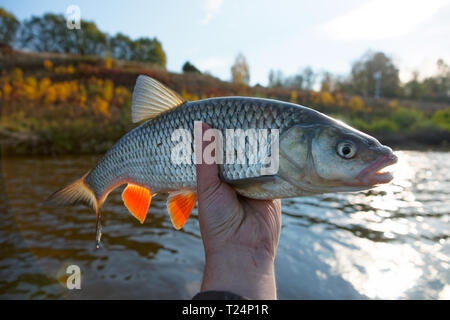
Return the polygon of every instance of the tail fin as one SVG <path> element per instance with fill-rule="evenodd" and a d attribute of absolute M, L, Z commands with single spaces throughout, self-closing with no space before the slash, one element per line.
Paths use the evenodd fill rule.
<path fill-rule="evenodd" d="M 79 204 L 83 204 L 91 208 L 95 211 L 96 215 L 96 246 L 98 249 L 101 236 L 101 216 L 100 209 L 101 205 L 95 195 L 92 189 L 86 184 L 85 180 L 86 176 L 91 172 L 89 170 L 84 176 L 68 185 L 62 188 L 51 195 L 44 201 L 44 205 L 69 206 Z"/>
<path fill-rule="evenodd" d="M 79 204 L 83 204 L 91 208 L 96 212 L 100 209 L 98 205 L 98 201 L 95 196 L 94 192 L 92 190 L 85 182 L 85 178 L 89 173 L 88 171 L 84 176 L 68 185 L 60 189 L 48 197 L 44 203 L 45 205 L 68 206 Z"/>

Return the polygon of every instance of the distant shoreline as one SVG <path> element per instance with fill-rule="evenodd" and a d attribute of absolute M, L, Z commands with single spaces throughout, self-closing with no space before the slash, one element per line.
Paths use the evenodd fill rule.
<path fill-rule="evenodd" d="M 169 72 L 160 66 L 147 63 L 117 60 L 90 56 L 12 51 L 0 56 L 0 112 L 0 142 L 6 155 L 40 155 L 103 154 L 134 126 L 131 121 L 131 104 L 133 88 L 138 75 L 145 74 L 165 84 L 189 101 L 224 96 L 247 96 L 272 99 L 303 105 L 342 121 L 359 130 L 377 138 L 381 143 L 396 149 L 423 150 L 450 150 L 450 104 L 420 100 L 415 101 L 392 98 L 376 98 L 353 95 L 340 90 L 328 91 L 317 91 L 279 87 L 247 86 L 221 80 L 210 75 L 188 72 L 180 74 Z"/>
<path fill-rule="evenodd" d="M 112 147 L 118 140 L 100 141 L 90 141 L 81 151 L 74 148 L 65 152 L 59 149 L 50 141 L 46 141 L 35 134 L 14 132 L 6 130 L 0 127 L 0 145 L 3 156 L 20 156 L 33 155 L 52 156 L 75 155 L 102 155 Z M 420 136 L 416 134 L 399 134 L 395 136 L 376 137 L 382 144 L 390 147 L 394 150 L 427 151 L 450 152 L 450 145 L 444 139 L 440 144 L 436 143 L 436 137 L 431 137 L 426 135 Z M 419 141 L 432 141 L 429 144 L 421 142 Z"/>

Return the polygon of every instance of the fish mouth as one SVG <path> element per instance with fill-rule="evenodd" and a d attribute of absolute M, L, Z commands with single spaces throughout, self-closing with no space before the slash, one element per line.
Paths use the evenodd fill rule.
<path fill-rule="evenodd" d="M 393 154 L 389 154 L 391 155 L 386 155 L 382 156 L 374 162 L 364 169 L 357 175 L 355 179 L 357 180 L 359 184 L 366 186 L 372 186 L 372 185 L 389 183 L 393 179 L 393 175 L 390 171 L 382 172 L 381 170 L 388 166 L 392 165 L 398 162 L 398 158 Z"/>

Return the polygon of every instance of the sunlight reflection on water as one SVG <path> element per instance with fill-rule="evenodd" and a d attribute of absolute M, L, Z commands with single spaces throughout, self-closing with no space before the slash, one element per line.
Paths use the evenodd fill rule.
<path fill-rule="evenodd" d="M 128 214 L 120 199 L 120 190 L 113 192 L 105 205 L 103 249 L 94 251 L 95 219 L 90 211 L 82 207 L 68 208 L 46 208 L 40 206 L 41 201 L 57 188 L 80 175 L 93 165 L 97 157 L 79 156 L 51 158 L 41 157 L 3 158 L 3 172 L 8 198 L 2 198 L 0 202 L 6 215 L 0 228 L 0 236 L 4 253 L 0 262 L 0 272 L 5 285 L 0 288 L 0 297 L 57 298 L 179 298 L 188 299 L 199 290 L 204 260 L 196 210 L 181 231 L 173 230 L 165 208 L 165 196 L 157 196 L 152 202 L 149 219 L 142 226 Z M 279 298 L 284 299 L 439 298 L 450 298 L 450 247 L 449 243 L 450 183 L 450 153 L 399 151 L 399 161 L 392 169 L 395 177 L 392 183 L 366 192 L 324 195 L 283 200 L 283 224 L 276 264 L 276 270 Z M 84 274 L 83 291 L 70 293 L 59 284 L 62 269 L 68 262 L 80 265 Z"/>
<path fill-rule="evenodd" d="M 327 195 L 327 202 L 334 202 L 340 205 L 341 212 L 324 210 L 321 204 L 310 208 L 311 198 L 298 198 L 293 200 L 310 217 L 315 210 L 314 216 L 327 216 L 327 221 L 321 222 L 331 224 L 333 232 L 323 232 L 322 238 L 313 241 L 326 242 L 330 255 L 324 260 L 325 266 L 318 263 L 314 268 L 326 270 L 330 274 L 338 275 L 344 279 L 361 295 L 371 298 L 414 298 L 437 297 L 449 282 L 449 248 L 448 241 L 450 200 L 448 196 L 450 184 L 450 155 L 445 153 L 397 152 L 400 161 L 388 171 L 393 171 L 395 178 L 391 184 L 379 186 L 371 191 L 352 194 Z M 314 197 L 324 200 L 324 196 Z"/>

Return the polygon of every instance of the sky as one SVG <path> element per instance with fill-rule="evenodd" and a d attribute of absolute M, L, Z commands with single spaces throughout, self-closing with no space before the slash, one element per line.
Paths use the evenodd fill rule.
<path fill-rule="evenodd" d="M 157 37 L 162 43 L 167 56 L 167 67 L 169 71 L 180 72 L 183 64 L 188 60 L 200 69 L 224 80 L 231 79 L 230 68 L 239 52 L 245 55 L 250 68 L 250 83 L 266 85 L 270 69 L 281 70 L 285 76 L 294 75 L 308 65 L 318 72 L 329 71 L 335 74 L 344 75 L 350 72 L 352 63 L 359 58 L 368 50 L 380 50 L 391 56 L 400 71 L 401 81 L 408 81 L 413 71 L 419 71 L 422 77 L 432 75 L 436 70 L 436 62 L 440 57 L 450 64 L 450 0 L 318 0 L 312 1 L 288 0 L 152 0 L 91 0 L 85 1 L 67 0 L 3 0 L 0 6 L 11 12 L 20 20 L 48 12 L 65 14 L 70 5 L 79 5 L 82 19 L 95 21 L 99 29 L 112 35 L 120 31 L 134 39 L 140 37 Z"/>

